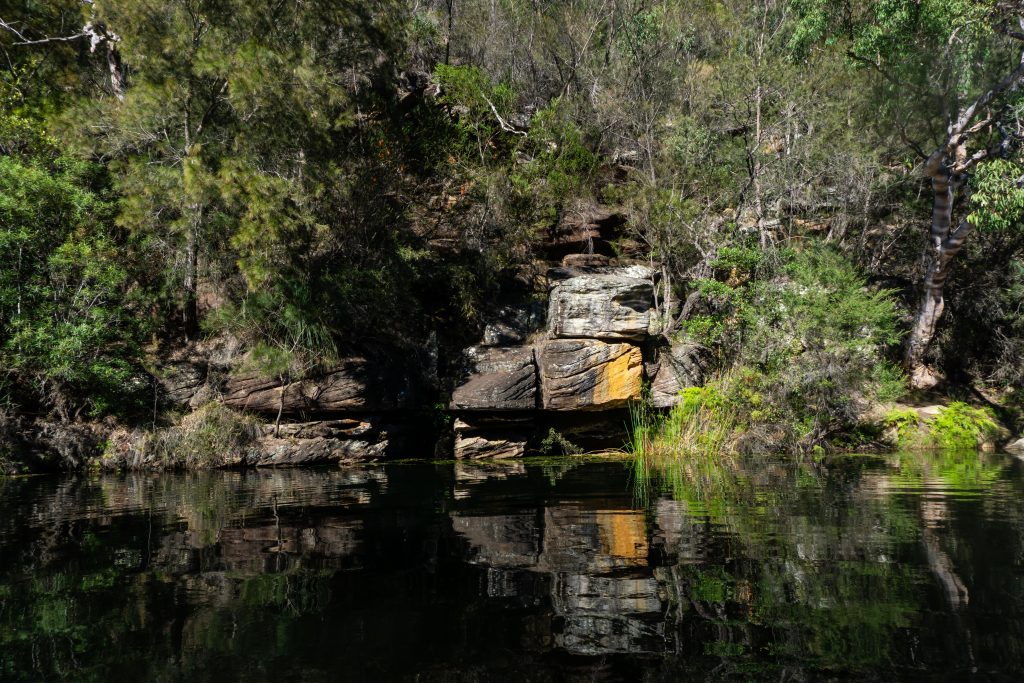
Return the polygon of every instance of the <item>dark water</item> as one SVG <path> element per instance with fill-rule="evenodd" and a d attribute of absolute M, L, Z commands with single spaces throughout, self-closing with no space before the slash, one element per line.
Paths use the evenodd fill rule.
<path fill-rule="evenodd" d="M 725 485 L 636 496 L 625 462 L 550 461 L 532 464 L 400 464 L 327 471 L 271 471 L 148 476 L 0 479 L 0 680 L 178 681 L 475 680 L 881 679 L 1020 680 L 1024 665 L 1024 467 L 1007 456 L 848 458 L 827 464 L 751 462 L 723 476 Z"/>

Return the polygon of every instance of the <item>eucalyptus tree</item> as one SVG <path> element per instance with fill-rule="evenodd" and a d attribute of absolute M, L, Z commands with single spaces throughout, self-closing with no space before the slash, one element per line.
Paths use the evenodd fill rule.
<path fill-rule="evenodd" d="M 263 290 L 276 285 L 275 274 L 308 245 L 301 241 L 337 219 L 320 214 L 328 175 L 347 152 L 339 147 L 346 136 L 356 135 L 363 119 L 354 100 L 361 89 L 367 89 L 379 65 L 391 4 L 381 3 L 371 9 L 359 2 L 305 4 L 232 0 L 108 0 L 92 8 L 99 22 L 118 35 L 118 48 L 127 76 L 122 93 L 114 88 L 113 97 L 90 99 L 79 108 L 77 125 L 84 141 L 114 169 L 121 197 L 120 224 L 131 230 L 163 274 L 165 298 L 178 313 L 185 336 L 193 339 L 199 330 L 200 281 L 204 263 L 229 274 L 240 271 L 250 289 Z"/>
<path fill-rule="evenodd" d="M 876 74 L 877 129 L 891 131 L 894 156 L 917 157 L 921 173 L 931 185 L 931 223 L 924 255 L 925 266 L 921 298 L 914 315 L 903 362 L 915 387 L 934 386 L 938 376 L 925 362 L 945 307 L 944 289 L 956 257 L 975 229 L 1016 229 L 1024 172 L 1020 165 L 1019 144 L 1024 134 L 1020 88 L 1024 80 L 1024 6 L 1002 0 L 849 0 L 843 3 L 797 0 L 793 4 L 801 16 L 801 25 L 791 45 L 805 54 L 813 43 L 844 43 L 851 62 Z"/>

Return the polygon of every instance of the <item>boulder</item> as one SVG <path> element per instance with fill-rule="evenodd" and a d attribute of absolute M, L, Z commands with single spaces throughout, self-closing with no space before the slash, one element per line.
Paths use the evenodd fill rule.
<path fill-rule="evenodd" d="M 320 376 L 288 383 L 283 386 L 280 378 L 270 378 L 254 373 L 238 375 L 229 378 L 224 389 L 223 403 L 228 407 L 275 415 L 280 408 L 285 415 L 299 414 L 352 413 L 387 411 L 411 407 L 411 391 L 408 379 L 373 365 L 362 359 L 346 359 L 331 371 Z"/>
<path fill-rule="evenodd" d="M 532 431 L 532 422 L 529 418 L 501 419 L 489 418 L 470 422 L 462 419 L 457 419 L 454 426 L 455 432 L 454 455 L 456 459 L 502 458 L 516 458 L 525 455 L 527 442 Z"/>
<path fill-rule="evenodd" d="M 711 371 L 712 359 L 707 349 L 701 346 L 692 344 L 665 345 L 656 350 L 657 359 L 647 367 L 648 375 L 651 379 L 650 392 L 652 405 L 657 408 L 669 408 L 679 403 L 681 390 L 690 387 L 703 386 Z"/>
<path fill-rule="evenodd" d="M 653 306 L 653 287 L 651 281 L 616 273 L 579 275 L 555 284 L 550 295 L 548 321 L 549 336 L 553 338 L 583 338 L 640 340 L 658 331 Z"/>
<path fill-rule="evenodd" d="M 546 307 L 542 303 L 538 302 L 521 306 L 507 307 L 500 310 L 495 318 L 485 325 L 481 346 L 510 346 L 524 343 L 531 334 L 543 328 L 545 320 Z"/>
<path fill-rule="evenodd" d="M 541 380 L 542 407 L 547 410 L 560 411 L 583 410 L 605 410 L 624 407 L 628 402 L 640 398 L 643 371 L 641 352 L 637 347 L 624 343 L 611 344 L 599 341 L 578 339 L 580 340 L 552 340 L 543 344 L 538 351 L 538 363 Z"/>
<path fill-rule="evenodd" d="M 1006 451 L 1016 456 L 1024 458 L 1024 437 L 1013 441 L 1005 447 Z"/>
<path fill-rule="evenodd" d="M 464 351 L 464 360 L 469 374 L 468 379 L 453 392 L 450 408 L 456 410 L 480 411 L 532 410 L 536 408 L 537 379 L 533 347 L 490 348 L 482 347 L 472 347 Z"/>

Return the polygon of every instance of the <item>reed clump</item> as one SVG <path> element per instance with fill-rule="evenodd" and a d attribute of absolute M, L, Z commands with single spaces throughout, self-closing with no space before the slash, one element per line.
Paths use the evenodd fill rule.
<path fill-rule="evenodd" d="M 639 493 L 643 496 L 656 479 L 665 488 L 676 494 L 695 490 L 699 493 L 720 488 L 725 480 L 722 475 L 734 463 L 739 422 L 737 412 L 722 389 L 715 385 L 684 389 L 679 403 L 666 413 L 657 412 L 643 403 L 631 407 L 630 438 L 627 449 L 633 457 L 634 479 Z"/>

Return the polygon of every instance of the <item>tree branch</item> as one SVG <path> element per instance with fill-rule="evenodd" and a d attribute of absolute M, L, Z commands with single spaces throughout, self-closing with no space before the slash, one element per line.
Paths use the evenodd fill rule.
<path fill-rule="evenodd" d="M 1022 53 L 1021 59 L 1016 68 L 995 86 L 981 95 L 969 106 L 963 111 L 957 121 L 951 128 L 949 132 L 949 141 L 953 143 L 966 132 L 967 128 L 977 111 L 986 107 L 994 100 L 1005 92 L 1009 92 L 1016 89 L 1024 78 L 1024 53 Z"/>
<path fill-rule="evenodd" d="M 6 21 L 0 18 L 0 28 L 12 33 L 18 40 L 12 45 L 36 45 L 57 42 L 70 42 L 84 37 L 88 34 L 84 31 L 68 36 L 45 37 L 40 39 L 29 39 L 23 34 Z"/>
<path fill-rule="evenodd" d="M 482 95 L 484 100 L 486 101 L 497 120 L 502 130 L 517 135 L 527 136 L 526 132 L 518 130 L 506 122 L 499 114 L 495 106 L 487 97 Z"/>

